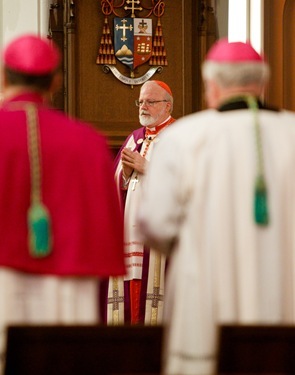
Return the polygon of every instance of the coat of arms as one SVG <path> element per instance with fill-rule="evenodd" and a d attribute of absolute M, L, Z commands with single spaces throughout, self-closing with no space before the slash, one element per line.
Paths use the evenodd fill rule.
<path fill-rule="evenodd" d="M 143 83 L 153 76 L 157 72 L 161 72 L 164 66 L 168 66 L 162 30 L 161 18 L 164 13 L 165 4 L 163 0 L 117 0 L 121 3 L 116 5 L 116 0 L 101 0 L 101 10 L 105 17 L 99 50 L 96 63 L 103 65 L 103 70 L 106 74 L 110 71 L 123 83 L 131 85 L 138 85 Z M 139 77 L 137 68 L 145 63 L 149 64 L 149 68 L 147 72 Z M 117 62 L 128 68 L 128 75 L 124 75 L 116 67 Z M 153 26 L 153 19 L 157 20 L 155 28 Z"/>

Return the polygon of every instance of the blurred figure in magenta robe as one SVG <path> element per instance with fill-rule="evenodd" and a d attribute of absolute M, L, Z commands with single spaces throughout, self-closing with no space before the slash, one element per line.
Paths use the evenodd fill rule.
<path fill-rule="evenodd" d="M 56 46 L 48 40 L 33 34 L 25 34 L 11 41 L 3 51 L 4 81 L 3 96 L 0 111 L 0 305 L 1 350 L 3 346 L 5 325 L 17 323 L 70 323 L 96 323 L 100 322 L 98 301 L 99 281 L 102 277 L 125 275 L 123 251 L 123 221 L 113 177 L 113 162 L 105 137 L 89 124 L 73 119 L 50 107 L 48 99 L 60 86 L 60 53 Z"/>

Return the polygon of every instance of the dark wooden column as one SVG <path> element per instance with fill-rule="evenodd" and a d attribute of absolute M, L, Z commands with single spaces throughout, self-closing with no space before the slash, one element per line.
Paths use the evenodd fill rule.
<path fill-rule="evenodd" d="M 295 42 L 294 44 L 295 26 L 294 20 L 295 14 L 295 2 L 292 0 L 279 0 L 275 1 L 265 0 L 264 11 L 264 50 L 271 67 L 271 81 L 266 95 L 266 99 L 269 104 L 291 110 L 295 110 L 295 78 L 294 74 L 295 54 Z"/>

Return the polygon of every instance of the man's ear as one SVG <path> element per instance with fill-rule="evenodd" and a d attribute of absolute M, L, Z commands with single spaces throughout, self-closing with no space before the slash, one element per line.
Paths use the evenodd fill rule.
<path fill-rule="evenodd" d="M 62 86 L 63 81 L 63 77 L 61 72 L 59 69 L 54 75 L 49 89 L 49 93 L 52 95 L 59 91 Z"/>
<path fill-rule="evenodd" d="M 167 112 L 170 113 L 172 112 L 172 104 L 170 101 L 166 103 Z"/>
<path fill-rule="evenodd" d="M 211 80 L 206 80 L 208 81 L 204 82 L 205 86 L 205 96 L 208 108 L 217 108 L 220 99 L 221 93 L 220 88 L 215 81 Z"/>
<path fill-rule="evenodd" d="M 1 70 L 1 75 L 0 80 L 1 78 L 2 87 L 5 88 L 9 85 L 8 84 L 7 76 L 6 76 L 4 67 L 2 65 Z"/>

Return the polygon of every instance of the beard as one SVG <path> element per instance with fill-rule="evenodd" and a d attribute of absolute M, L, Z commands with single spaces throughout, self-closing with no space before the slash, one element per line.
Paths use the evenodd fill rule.
<path fill-rule="evenodd" d="M 147 127 L 156 123 L 161 116 L 165 113 L 165 107 L 164 109 L 160 111 L 157 115 L 151 116 L 149 112 L 145 111 L 141 111 L 139 115 L 139 121 L 142 126 Z M 154 126 L 156 126 L 155 124 Z"/>

